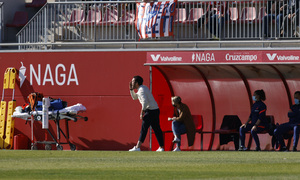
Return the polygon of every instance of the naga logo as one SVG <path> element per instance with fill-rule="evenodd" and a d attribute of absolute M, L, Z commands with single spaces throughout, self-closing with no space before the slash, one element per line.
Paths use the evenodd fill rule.
<path fill-rule="evenodd" d="M 182 57 L 172 56 L 173 57 L 166 56 L 162 56 L 159 54 L 155 55 L 151 54 L 151 56 L 152 60 L 156 62 L 160 59 L 162 62 L 171 61 L 182 61 Z"/>
<path fill-rule="evenodd" d="M 215 61 L 215 57 L 214 53 L 193 53 L 192 56 L 192 62 L 203 62 L 201 61 L 208 62 Z"/>
<path fill-rule="evenodd" d="M 274 60 L 277 54 L 277 53 L 272 54 L 272 55 L 268 53 L 266 54 L 269 60 L 272 61 Z"/>
<path fill-rule="evenodd" d="M 63 64 L 57 64 L 53 69 L 53 65 L 47 64 L 42 68 L 42 64 L 37 64 L 37 67 L 32 64 L 30 64 L 29 72 L 30 84 L 30 85 L 34 85 L 33 84 L 34 79 L 38 86 L 39 85 L 43 85 L 49 84 L 53 86 L 56 85 L 61 86 L 65 85 L 69 85 L 72 83 L 76 83 L 74 84 L 79 85 L 76 69 L 74 64 L 71 64 L 69 68 L 68 68 Z M 21 62 L 21 66 L 22 65 L 19 69 L 20 88 L 23 84 L 27 76 L 26 75 L 26 69 L 27 69 L 23 64 L 23 62 Z"/>

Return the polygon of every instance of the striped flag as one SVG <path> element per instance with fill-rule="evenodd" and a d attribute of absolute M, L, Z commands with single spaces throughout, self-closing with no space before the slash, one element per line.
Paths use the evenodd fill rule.
<path fill-rule="evenodd" d="M 137 31 L 140 38 L 141 39 L 160 37 L 163 37 L 174 36 L 174 32 L 173 25 L 175 17 L 176 6 L 177 0 L 172 0 L 174 1 L 155 2 L 147 3 L 137 3 L 137 7 L 135 25 Z"/>

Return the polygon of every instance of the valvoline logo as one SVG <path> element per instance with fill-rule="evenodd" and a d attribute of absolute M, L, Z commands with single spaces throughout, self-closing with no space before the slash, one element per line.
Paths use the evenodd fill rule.
<path fill-rule="evenodd" d="M 273 53 L 272 55 L 268 53 L 266 54 L 269 60 L 272 61 L 274 60 L 277 54 L 278 53 Z"/>
<path fill-rule="evenodd" d="M 270 61 L 274 61 L 276 59 L 279 61 L 299 61 L 300 59 L 300 57 L 299 56 L 291 55 L 277 55 L 277 53 L 269 54 L 271 53 L 266 53 L 267 56 Z"/>
<path fill-rule="evenodd" d="M 152 54 L 150 55 L 153 61 L 155 62 L 159 61 L 159 58 L 161 62 L 181 62 L 183 58 L 182 57 L 174 56 L 161 56 L 161 54 L 155 54 L 157 55 Z"/>
<path fill-rule="evenodd" d="M 63 64 L 52 65 L 48 64 L 43 65 L 41 64 L 30 64 L 29 67 L 24 66 L 23 62 L 21 62 L 21 66 L 19 69 L 20 88 L 21 87 L 28 76 L 30 83 L 31 86 L 35 82 L 36 84 L 40 86 L 50 85 L 54 86 L 55 85 L 62 86 L 67 85 L 67 86 L 72 84 L 79 85 L 75 64 L 70 64 L 72 65 L 67 66 Z"/>
<path fill-rule="evenodd" d="M 155 55 L 151 54 L 151 57 L 154 62 L 158 61 L 158 60 L 160 56 L 160 54 Z"/>

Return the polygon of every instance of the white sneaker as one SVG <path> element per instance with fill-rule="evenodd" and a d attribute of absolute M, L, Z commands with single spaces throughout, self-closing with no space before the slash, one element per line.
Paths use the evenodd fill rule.
<path fill-rule="evenodd" d="M 177 147 L 172 151 L 181 151 L 179 147 Z"/>
<path fill-rule="evenodd" d="M 136 146 L 133 147 L 133 148 L 128 151 L 141 151 L 140 148 L 136 148 Z"/>
<path fill-rule="evenodd" d="M 248 149 L 244 146 L 240 146 L 239 151 L 246 151 Z"/>
<path fill-rule="evenodd" d="M 160 152 L 164 151 L 164 148 L 159 147 L 156 151 L 156 152 Z"/>
<path fill-rule="evenodd" d="M 180 139 L 176 137 L 175 137 L 173 141 L 171 142 L 175 143 L 179 143 L 180 141 Z"/>

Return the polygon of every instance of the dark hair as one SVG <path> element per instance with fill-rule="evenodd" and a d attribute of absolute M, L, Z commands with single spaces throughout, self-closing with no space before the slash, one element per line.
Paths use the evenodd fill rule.
<path fill-rule="evenodd" d="M 173 103 L 177 104 L 181 104 L 181 98 L 178 96 L 175 96 L 171 97 L 171 98 L 173 102 Z"/>
<path fill-rule="evenodd" d="M 299 94 L 300 96 L 300 91 L 297 91 L 293 94 Z"/>
<path fill-rule="evenodd" d="M 260 89 L 262 90 L 255 90 L 257 91 L 253 92 L 259 96 L 261 100 L 265 101 L 266 99 L 265 93 L 264 90 Z"/>
<path fill-rule="evenodd" d="M 140 76 L 135 76 L 133 77 L 138 84 L 138 85 L 142 85 L 143 83 L 143 78 Z"/>

